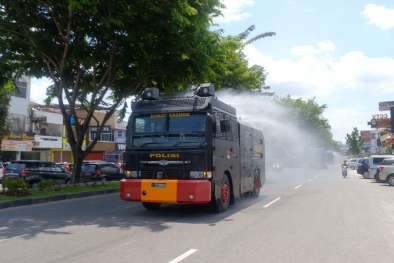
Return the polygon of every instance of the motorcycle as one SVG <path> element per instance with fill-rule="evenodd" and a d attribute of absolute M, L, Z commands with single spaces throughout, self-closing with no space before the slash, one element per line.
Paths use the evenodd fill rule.
<path fill-rule="evenodd" d="M 282 164 L 281 164 L 277 162 L 273 164 L 273 171 L 277 172 L 281 172 L 283 169 L 283 168 Z"/>
<path fill-rule="evenodd" d="M 342 165 L 342 176 L 345 178 L 347 175 L 347 169 L 348 167 L 344 165 L 343 167 Z"/>

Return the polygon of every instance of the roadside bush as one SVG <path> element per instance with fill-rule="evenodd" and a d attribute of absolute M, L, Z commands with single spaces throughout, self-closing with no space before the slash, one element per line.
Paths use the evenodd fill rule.
<path fill-rule="evenodd" d="M 14 196 L 25 196 L 29 194 L 28 189 L 28 183 L 22 178 L 19 178 L 15 179 L 8 179 L 2 180 L 3 189 L 5 193 L 5 195 Z"/>
<path fill-rule="evenodd" d="M 53 180 L 42 180 L 38 183 L 38 187 L 40 191 L 53 191 L 54 187 L 55 184 L 54 184 Z"/>

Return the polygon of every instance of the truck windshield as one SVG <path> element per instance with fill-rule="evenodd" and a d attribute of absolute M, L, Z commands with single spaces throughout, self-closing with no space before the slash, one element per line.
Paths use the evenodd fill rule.
<path fill-rule="evenodd" d="M 198 113 L 182 112 L 180 113 L 170 113 L 166 114 L 164 113 L 152 114 L 136 115 L 133 119 L 133 135 L 130 139 L 129 143 L 134 147 L 154 147 L 158 146 L 163 147 L 194 147 L 202 145 L 205 143 L 205 137 L 207 116 L 206 113 Z"/>

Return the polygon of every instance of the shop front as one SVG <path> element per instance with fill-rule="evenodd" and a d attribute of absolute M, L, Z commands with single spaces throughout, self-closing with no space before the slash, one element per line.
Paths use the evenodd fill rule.
<path fill-rule="evenodd" d="M 22 132 L 12 131 L 10 135 L 6 137 L 1 141 L 1 145 L 0 160 L 4 162 L 14 160 L 18 160 L 39 159 L 39 155 L 32 152 L 33 149 L 34 133 L 28 132 Z"/>

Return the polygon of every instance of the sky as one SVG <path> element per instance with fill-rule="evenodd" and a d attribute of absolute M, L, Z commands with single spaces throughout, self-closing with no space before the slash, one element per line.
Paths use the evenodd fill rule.
<path fill-rule="evenodd" d="M 266 83 L 277 96 L 289 95 L 294 98 L 315 99 L 319 105 L 328 105 L 323 116 L 329 120 L 335 140 L 345 142 L 345 136 L 356 127 L 360 130 L 369 130 L 367 123 L 376 114 L 385 113 L 389 115 L 389 111 L 379 112 L 378 103 L 384 101 L 394 101 L 394 1 L 390 0 L 372 1 L 352 0 L 221 0 L 226 7 L 223 11 L 223 16 L 213 21 L 218 25 L 214 28 L 224 30 L 224 35 L 236 35 L 245 31 L 251 24 L 256 26 L 250 37 L 267 32 L 275 32 L 276 36 L 261 39 L 247 46 L 245 50 L 250 65 L 259 64 L 268 72 Z M 33 79 L 31 99 L 38 103 L 42 103 L 45 97 L 45 88 L 51 84 L 47 79 Z"/>

